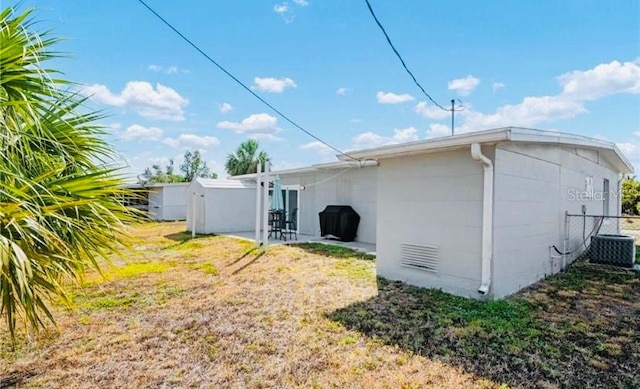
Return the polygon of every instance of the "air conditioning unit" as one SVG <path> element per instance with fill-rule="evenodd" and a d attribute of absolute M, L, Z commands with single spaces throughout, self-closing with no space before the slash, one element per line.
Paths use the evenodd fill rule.
<path fill-rule="evenodd" d="M 588 254 L 590 261 L 594 263 L 608 264 L 625 267 L 632 268 L 635 262 L 635 241 L 633 237 L 624 235 L 615 235 L 604 234 L 597 235 L 592 238 Z"/>

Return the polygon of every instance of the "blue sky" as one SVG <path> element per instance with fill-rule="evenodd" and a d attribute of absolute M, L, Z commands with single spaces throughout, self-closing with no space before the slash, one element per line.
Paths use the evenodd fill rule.
<path fill-rule="evenodd" d="M 374 9 L 410 68 L 429 93 L 444 106 L 453 98 L 462 100 L 466 109 L 457 115 L 457 133 L 506 126 L 519 126 L 562 131 L 603 138 L 617 143 L 640 170 L 640 4 L 637 0 L 504 1 L 405 1 L 371 0 Z M 375 146 L 449 134 L 449 116 L 430 105 L 400 65 L 369 14 L 364 0 L 208 1 L 145 1 L 253 90 L 311 132 L 341 150 Z M 66 39 L 58 48 L 73 55 L 57 63 L 69 79 L 84 85 L 83 92 L 91 95 L 91 107 L 105 110 L 111 116 L 103 122 L 109 127 L 109 139 L 130 166 L 127 171 L 133 176 L 142 172 L 145 167 L 174 158 L 178 164 L 186 150 L 201 149 L 212 169 L 224 176 L 224 158 L 249 136 L 258 139 L 279 169 L 335 160 L 335 154 L 286 122 L 229 79 L 134 0 L 86 1 L 24 1 L 21 7 L 35 7 L 41 28 L 54 28 L 56 34 Z"/>

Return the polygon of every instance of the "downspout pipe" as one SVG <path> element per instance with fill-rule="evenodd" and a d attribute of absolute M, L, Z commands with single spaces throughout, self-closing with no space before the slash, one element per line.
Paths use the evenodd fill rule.
<path fill-rule="evenodd" d="M 473 159 L 482 163 L 484 170 L 483 197 L 482 230 L 482 267 L 481 284 L 477 292 L 483 295 L 489 294 L 492 282 L 492 274 L 493 244 L 493 199 L 494 195 L 493 191 L 494 171 L 494 167 L 492 162 L 489 158 L 482 154 L 480 143 L 473 143 L 471 146 L 471 155 Z"/>

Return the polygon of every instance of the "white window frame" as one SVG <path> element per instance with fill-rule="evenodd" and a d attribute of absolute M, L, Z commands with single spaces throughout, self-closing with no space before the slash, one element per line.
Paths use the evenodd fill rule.
<path fill-rule="evenodd" d="M 301 221 L 300 215 L 301 215 L 302 204 L 301 197 L 302 190 L 300 185 L 282 185 L 281 187 L 285 192 L 285 210 L 289 217 L 291 209 L 290 211 L 289 191 L 294 190 L 298 192 L 297 199 L 298 202 L 297 206 L 298 210 L 296 224 L 296 233 L 299 233 L 300 229 Z"/>

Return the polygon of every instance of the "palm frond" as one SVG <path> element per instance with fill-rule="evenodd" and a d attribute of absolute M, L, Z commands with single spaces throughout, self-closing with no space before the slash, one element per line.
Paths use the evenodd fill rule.
<path fill-rule="evenodd" d="M 83 109 L 84 99 L 68 89 L 71 83 L 58 77 L 60 72 L 42 66 L 46 61 L 61 56 L 50 48 L 59 41 L 47 31 L 39 32 L 33 30 L 32 9 L 17 15 L 9 7 L 0 13 L 0 147 L 3 151 L 0 155 L 0 311 L 13 339 L 18 321 L 35 331 L 55 320 L 48 306 L 52 298 L 65 298 L 65 280 L 77 280 L 87 268 L 98 268 L 99 260 L 116 251 L 128 242 L 125 224 L 134 220 L 135 213 L 117 200 L 128 193 L 123 187 L 124 182 L 117 169 L 112 168 L 115 155 L 104 138 L 104 131 L 96 122 L 104 115 Z"/>

